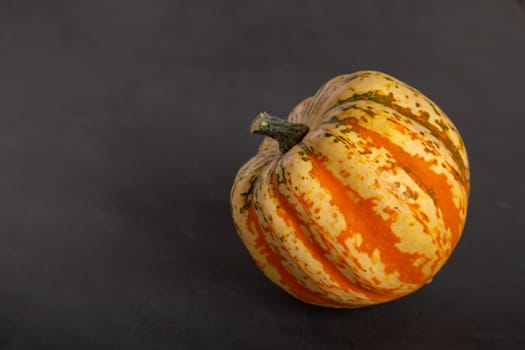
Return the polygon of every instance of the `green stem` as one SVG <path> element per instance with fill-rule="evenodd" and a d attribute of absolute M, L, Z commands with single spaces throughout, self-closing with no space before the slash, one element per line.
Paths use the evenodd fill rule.
<path fill-rule="evenodd" d="M 281 153 L 284 154 L 295 145 L 299 143 L 304 137 L 308 133 L 309 129 L 306 125 L 297 123 L 291 123 L 283 119 L 270 115 L 265 112 L 258 114 L 252 122 L 250 129 L 251 133 L 261 134 L 273 138 L 278 142 Z"/>

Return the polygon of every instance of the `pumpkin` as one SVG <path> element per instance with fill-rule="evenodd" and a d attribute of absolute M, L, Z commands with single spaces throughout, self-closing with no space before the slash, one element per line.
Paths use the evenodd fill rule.
<path fill-rule="evenodd" d="M 337 308 L 356 308 L 390 301 L 413 292 L 430 281 L 447 260 L 459 241 L 466 217 L 469 191 L 469 166 L 465 146 L 457 129 L 443 111 L 421 92 L 390 76 L 376 71 L 361 71 L 336 77 L 329 81 L 313 96 L 297 104 L 286 121 L 263 112 L 253 120 L 251 132 L 266 135 L 256 154 L 237 173 L 231 193 L 231 209 L 235 225 L 242 241 L 259 267 L 270 280 L 298 299 L 311 304 Z"/>

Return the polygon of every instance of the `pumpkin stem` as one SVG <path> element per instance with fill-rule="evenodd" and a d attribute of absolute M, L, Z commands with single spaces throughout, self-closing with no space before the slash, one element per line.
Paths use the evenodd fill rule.
<path fill-rule="evenodd" d="M 265 112 L 262 112 L 253 119 L 250 129 L 251 133 L 260 134 L 273 138 L 278 142 L 281 153 L 284 154 L 295 145 L 299 143 L 309 131 L 308 126 L 298 123 L 291 123 L 283 119 L 271 115 Z"/>

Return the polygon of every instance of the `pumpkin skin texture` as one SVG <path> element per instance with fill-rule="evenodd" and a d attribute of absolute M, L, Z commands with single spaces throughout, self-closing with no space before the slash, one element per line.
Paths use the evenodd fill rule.
<path fill-rule="evenodd" d="M 241 239 L 259 267 L 270 280 L 298 299 L 311 304 L 337 308 L 357 308 L 390 301 L 413 292 L 430 281 L 445 263 L 460 239 L 466 217 L 469 192 L 469 166 L 465 146 L 455 126 L 437 105 L 417 90 L 388 75 L 373 71 L 361 71 L 336 77 L 325 84 L 316 94 L 297 105 L 289 115 L 288 122 L 308 126 L 306 134 L 288 149 L 280 152 L 280 143 L 270 137 L 265 137 L 256 154 L 238 171 L 231 193 L 231 209 L 235 225 Z"/>

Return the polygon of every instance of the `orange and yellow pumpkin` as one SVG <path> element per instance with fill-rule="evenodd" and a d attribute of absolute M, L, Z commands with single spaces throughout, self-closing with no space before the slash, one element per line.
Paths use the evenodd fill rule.
<path fill-rule="evenodd" d="M 266 135 L 256 155 L 238 171 L 231 193 L 231 206 L 234 222 L 240 237 L 259 267 L 269 279 L 297 298 L 307 303 L 338 308 L 355 308 L 389 301 L 411 293 L 430 281 L 445 263 L 460 239 L 466 216 L 469 191 L 469 168 L 466 150 L 456 127 L 437 105 L 417 90 L 388 75 L 373 71 L 361 71 L 331 79 L 312 97 L 308 98 L 295 107 L 287 121 L 262 113 L 253 121 L 252 132 Z"/>

